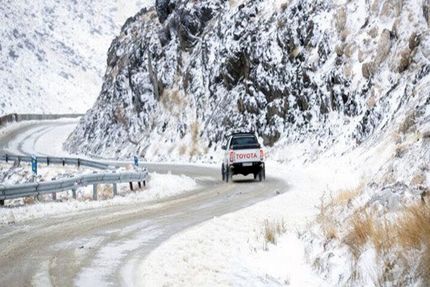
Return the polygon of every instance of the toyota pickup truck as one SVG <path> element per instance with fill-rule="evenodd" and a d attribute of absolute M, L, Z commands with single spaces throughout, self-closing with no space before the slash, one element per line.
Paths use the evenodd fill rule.
<path fill-rule="evenodd" d="M 265 173 L 264 152 L 254 133 L 235 133 L 228 137 L 226 145 L 223 145 L 222 148 L 225 152 L 221 169 L 222 179 L 227 182 L 232 181 L 233 175 L 241 174 L 245 176 L 251 174 L 259 181 L 265 180 Z"/>

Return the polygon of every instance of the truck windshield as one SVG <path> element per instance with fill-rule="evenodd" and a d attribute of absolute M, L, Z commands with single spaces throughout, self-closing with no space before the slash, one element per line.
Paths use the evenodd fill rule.
<path fill-rule="evenodd" d="M 241 147 L 239 148 L 257 148 L 259 145 L 257 140 L 256 137 L 252 136 L 243 136 L 241 137 L 234 137 L 231 142 L 231 147 L 234 149 Z"/>

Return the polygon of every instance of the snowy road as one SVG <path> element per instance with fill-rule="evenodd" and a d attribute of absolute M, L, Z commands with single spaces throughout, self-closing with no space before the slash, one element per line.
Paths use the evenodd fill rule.
<path fill-rule="evenodd" d="M 132 286 L 144 283 L 138 281 L 141 262 L 157 247 L 172 236 L 188 228 L 218 216 L 236 211 L 275 196 L 286 189 L 285 184 L 279 180 L 270 177 L 264 184 L 245 180 L 227 184 L 220 181 L 218 169 L 184 165 L 149 165 L 149 170 L 161 172 L 171 172 L 175 174 L 185 174 L 196 179 L 200 188 L 186 194 L 147 203 L 139 203 L 88 210 L 77 213 L 61 215 L 0 227 L 0 274 L 2 282 L 8 286 L 119 286 Z M 0 134 L 0 149 L 25 153 L 45 153 L 50 150 L 61 153 L 61 142 L 76 122 L 64 121 L 49 121 L 41 123 L 29 123 L 10 128 Z M 49 142 L 51 147 L 46 147 Z"/>

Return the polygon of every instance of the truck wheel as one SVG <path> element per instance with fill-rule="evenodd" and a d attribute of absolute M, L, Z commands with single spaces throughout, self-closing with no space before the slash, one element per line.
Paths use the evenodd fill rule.
<path fill-rule="evenodd" d="M 257 178 L 257 173 L 255 173 L 253 175 L 255 181 Z"/>
<path fill-rule="evenodd" d="M 225 181 L 225 175 L 224 164 L 222 164 L 221 171 L 222 177 L 222 181 Z"/>
<path fill-rule="evenodd" d="M 225 176 L 226 180 L 227 183 L 231 181 L 232 181 L 232 173 L 230 168 L 226 168 L 225 170 L 226 170 Z"/>
<path fill-rule="evenodd" d="M 258 174 L 258 180 L 260 183 L 263 179 L 263 170 L 261 169 Z"/>
<path fill-rule="evenodd" d="M 264 180 L 266 180 L 265 167 L 266 166 L 264 166 L 261 171 L 262 173 L 262 180 L 266 181 Z"/>

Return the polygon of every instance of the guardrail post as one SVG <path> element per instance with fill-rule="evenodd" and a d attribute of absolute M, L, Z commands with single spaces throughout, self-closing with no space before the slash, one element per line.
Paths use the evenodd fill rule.
<path fill-rule="evenodd" d="M 76 190 L 74 187 L 72 190 L 72 196 L 75 200 L 77 198 L 76 194 Z"/>
<path fill-rule="evenodd" d="M 131 182 L 129 182 L 130 190 L 133 191 L 133 183 Z"/>
<path fill-rule="evenodd" d="M 78 158 L 77 163 L 78 169 L 80 166 L 80 158 Z"/>
<path fill-rule="evenodd" d="M 97 184 L 94 184 L 93 187 L 93 200 L 97 200 Z"/>
<path fill-rule="evenodd" d="M 8 154 L 6 154 L 5 157 L 6 163 L 8 163 Z"/>
<path fill-rule="evenodd" d="M 146 181 L 143 181 L 143 184 L 145 188 L 146 186 Z"/>
<path fill-rule="evenodd" d="M 139 189 L 143 188 L 142 187 L 140 180 L 138 183 Z"/>
<path fill-rule="evenodd" d="M 47 166 L 49 166 L 50 162 L 49 157 L 47 157 Z"/>
<path fill-rule="evenodd" d="M 56 192 L 53 192 L 52 195 L 52 200 L 56 201 L 57 200 L 57 196 Z"/>
<path fill-rule="evenodd" d="M 113 196 L 116 196 L 117 194 L 117 184 L 115 183 L 113 183 Z"/>

